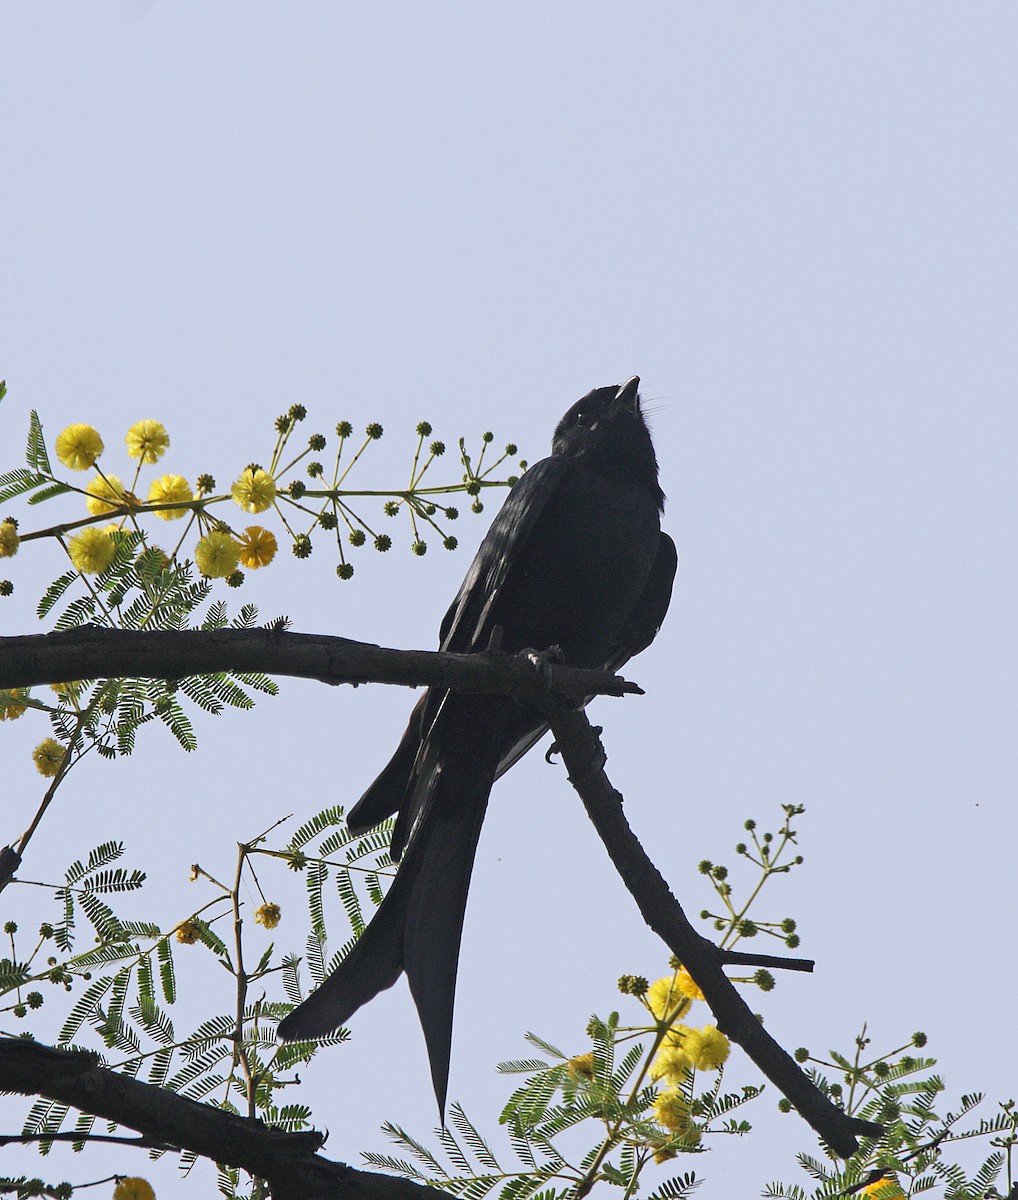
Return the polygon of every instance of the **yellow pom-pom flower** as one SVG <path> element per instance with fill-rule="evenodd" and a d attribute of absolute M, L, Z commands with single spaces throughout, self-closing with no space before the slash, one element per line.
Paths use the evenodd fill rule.
<path fill-rule="evenodd" d="M 166 474 L 152 481 L 147 498 L 149 503 L 158 504 L 189 501 L 193 499 L 192 490 L 186 479 L 178 475 Z M 156 511 L 155 515 L 164 520 L 172 520 L 185 516 L 189 510 L 185 508 L 169 508 Z"/>
<path fill-rule="evenodd" d="M 182 944 L 189 945 L 196 943 L 200 937 L 199 929 L 195 922 L 188 920 L 181 923 L 175 931 L 175 937 L 178 942 Z"/>
<path fill-rule="evenodd" d="M 594 1079 L 594 1059 L 592 1051 L 583 1054 L 574 1056 L 568 1060 L 567 1069 L 569 1076 L 574 1079 Z"/>
<path fill-rule="evenodd" d="M 86 470 L 92 467 L 103 452 L 104 444 L 98 431 L 89 424 L 71 424 L 61 432 L 56 439 L 55 448 L 58 459 L 67 467 L 77 470 Z"/>
<path fill-rule="evenodd" d="M 695 1145 L 700 1141 L 701 1132 L 692 1119 L 689 1098 L 679 1089 L 669 1089 L 659 1093 L 652 1106 L 654 1117 L 657 1122 L 674 1134 L 679 1135 L 686 1144 Z"/>
<path fill-rule="evenodd" d="M 646 1002 L 652 1014 L 659 1020 L 672 1022 L 684 1014 L 690 1006 L 691 1002 L 689 998 L 683 995 L 679 989 L 674 974 L 658 980 L 648 988 L 645 997 Z"/>
<path fill-rule="evenodd" d="M 254 918 L 255 922 L 261 924 L 265 929 L 270 930 L 278 926 L 281 919 L 281 909 L 279 905 L 274 903 L 264 903 L 255 911 Z"/>
<path fill-rule="evenodd" d="M 15 522 L 11 519 L 7 519 L 0 523 L 0 558 L 12 557 L 17 553 L 20 541 Z"/>
<path fill-rule="evenodd" d="M 650 1073 L 652 1080 L 664 1079 L 673 1084 L 679 1084 L 693 1067 L 694 1063 L 686 1047 L 686 1037 L 694 1031 L 683 1025 L 674 1025 L 668 1036 L 663 1042 L 651 1066 Z"/>
<path fill-rule="evenodd" d="M 80 681 L 69 681 L 50 684 L 50 689 L 59 696 L 63 697 L 72 698 L 76 695 L 81 686 Z"/>
<path fill-rule="evenodd" d="M 89 526 L 68 541 L 67 547 L 73 566 L 82 574 L 98 574 L 105 570 L 112 562 L 116 552 L 116 543 L 108 531 Z"/>
<path fill-rule="evenodd" d="M 150 420 L 142 420 L 131 426 L 126 435 L 127 450 L 130 457 L 137 459 L 146 464 L 154 464 L 164 454 L 170 443 L 169 437 L 164 425 L 160 421 Z"/>
<path fill-rule="evenodd" d="M 271 563 L 278 549 L 277 540 L 272 532 L 259 526 L 251 526 L 246 528 L 243 535 L 239 540 L 239 557 L 242 565 L 251 569 L 261 568 Z"/>
<path fill-rule="evenodd" d="M 88 485 L 86 489 L 87 496 L 86 503 L 89 512 L 97 516 L 104 516 L 114 511 L 125 503 L 125 490 L 119 477 L 112 475 L 107 476 L 97 475 Z"/>
<path fill-rule="evenodd" d="M 685 996 L 693 1000 L 705 1000 L 704 994 L 700 988 L 695 982 L 685 967 L 680 965 L 676 974 L 675 980 L 679 991 Z"/>
<path fill-rule="evenodd" d="M 18 689 L 0 690 L 0 721 L 15 720 L 21 717 L 28 706 L 21 701 L 29 695 L 27 689 L 19 688 Z"/>
<path fill-rule="evenodd" d="M 55 777 L 58 773 L 64 758 L 64 745 L 52 738 L 48 738 L 35 747 L 32 753 L 33 760 L 39 773 L 46 777 Z"/>
<path fill-rule="evenodd" d="M 730 1052 L 729 1038 L 713 1025 L 707 1025 L 698 1030 L 692 1030 L 684 1037 L 683 1048 L 698 1070 L 718 1070 L 728 1057 Z"/>
<path fill-rule="evenodd" d="M 154 1190 L 147 1180 L 141 1177 L 123 1177 L 116 1183 L 113 1194 L 113 1200 L 155 1200 L 155 1194 Z"/>
<path fill-rule="evenodd" d="M 213 530 L 199 540 L 195 548 L 195 561 L 201 574 L 210 578 L 224 578 L 232 574 L 237 567 L 239 558 L 239 550 L 237 544 L 230 535 L 220 530 Z"/>
<path fill-rule="evenodd" d="M 248 466 L 242 473 L 240 477 L 231 487 L 231 494 L 236 503 L 247 513 L 257 514 L 267 510 L 276 498 L 276 487 L 274 479 L 262 467 Z"/>

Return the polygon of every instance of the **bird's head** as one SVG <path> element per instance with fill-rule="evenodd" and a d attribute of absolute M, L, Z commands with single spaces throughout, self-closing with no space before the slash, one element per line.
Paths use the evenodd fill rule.
<path fill-rule="evenodd" d="M 557 425 L 552 444 L 552 454 L 585 459 L 592 466 L 611 474 L 623 473 L 636 479 L 650 489 L 657 500 L 659 508 L 663 508 L 664 495 L 657 482 L 658 466 L 650 434 L 640 407 L 638 375 L 621 384 L 594 389 L 570 407 Z"/>

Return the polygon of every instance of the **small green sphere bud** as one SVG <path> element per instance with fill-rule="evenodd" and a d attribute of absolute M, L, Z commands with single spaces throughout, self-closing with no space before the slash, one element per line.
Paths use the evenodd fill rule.
<path fill-rule="evenodd" d="M 36 991 L 34 991 L 27 994 L 26 998 L 28 1005 L 31 1009 L 37 1009 L 42 1006 L 44 999 L 42 994 Z"/>
<path fill-rule="evenodd" d="M 809 1052 L 807 1048 L 803 1047 L 800 1047 L 795 1050 L 794 1054 L 795 1062 L 802 1063 L 808 1060 L 809 1056 Z"/>
<path fill-rule="evenodd" d="M 298 500 L 306 493 L 306 486 L 301 480 L 293 480 L 289 486 L 289 492 L 292 499 Z"/>
<path fill-rule="evenodd" d="M 310 537 L 305 534 L 301 534 L 294 539 L 293 548 L 293 555 L 299 559 L 306 559 L 312 554 L 312 545 Z"/>
<path fill-rule="evenodd" d="M 479 500 L 475 500 L 471 506 L 471 510 L 476 514 L 483 512 L 484 507 L 483 503 Z"/>
<path fill-rule="evenodd" d="M 289 409 L 288 414 L 291 419 L 296 422 L 303 421 L 307 415 L 305 406 L 301 404 L 294 404 Z"/>
<path fill-rule="evenodd" d="M 710 919 L 711 915 L 708 910 L 705 909 L 700 911 L 700 918 L 704 920 Z"/>
<path fill-rule="evenodd" d="M 776 985 L 775 977 L 768 971 L 762 968 L 754 974 L 754 982 L 762 991 L 767 992 L 773 990 Z"/>
<path fill-rule="evenodd" d="M 7 921 L 4 925 L 4 932 L 9 935 L 17 932 L 18 925 L 13 921 Z"/>
<path fill-rule="evenodd" d="M 353 565 L 347 562 L 342 562 L 336 566 L 336 575 L 342 580 L 348 580 L 354 575 L 354 569 Z"/>
<path fill-rule="evenodd" d="M 790 949 L 796 949 L 800 944 L 800 938 L 798 934 L 790 934 L 785 940 L 786 947 Z"/>
<path fill-rule="evenodd" d="M 514 443 L 508 443 L 505 448 L 505 453 L 510 456 L 514 456 L 517 452 L 517 445 Z"/>
<path fill-rule="evenodd" d="M 323 466 L 320 462 L 314 461 L 309 463 L 306 469 L 310 478 L 318 478 L 322 476 L 324 472 Z"/>
<path fill-rule="evenodd" d="M 432 426 L 426 421 L 421 421 L 416 427 L 416 431 L 420 437 L 424 438 L 429 436 L 432 431 Z"/>
<path fill-rule="evenodd" d="M 356 547 L 360 547 L 364 545 L 366 540 L 366 533 L 361 529 L 352 529 L 349 535 L 349 539 L 350 544 Z"/>
<path fill-rule="evenodd" d="M 510 488 L 516 485 L 519 480 L 519 476 L 513 475 L 507 476 L 507 482 Z"/>
<path fill-rule="evenodd" d="M 319 514 L 318 519 L 318 523 L 323 529 L 330 530 L 334 530 L 337 526 L 337 518 L 334 512 L 326 510 Z"/>
<path fill-rule="evenodd" d="M 790 918 L 784 918 L 781 923 L 781 928 L 782 932 L 789 934 L 794 932 L 796 928 L 796 923 L 794 919 Z"/>
<path fill-rule="evenodd" d="M 465 490 L 468 495 L 477 496 L 481 490 L 481 484 L 479 480 L 475 479 L 469 479 L 466 484 Z"/>
<path fill-rule="evenodd" d="M 924 1047 L 927 1043 L 927 1035 L 921 1031 L 917 1031 L 912 1036 L 912 1043 L 915 1047 L 920 1048 Z"/>
<path fill-rule="evenodd" d="M 793 861 L 795 865 L 801 865 L 804 861 L 803 857 L 800 855 L 795 857 Z"/>
<path fill-rule="evenodd" d="M 226 579 L 227 585 L 232 588 L 239 588 L 244 583 L 245 577 L 244 573 L 239 570 L 234 570 Z"/>
<path fill-rule="evenodd" d="M 353 432 L 353 427 L 351 423 L 347 421 L 340 421 L 336 427 L 336 432 L 339 437 L 344 439 L 351 436 Z"/>
<path fill-rule="evenodd" d="M 493 442 L 493 432 L 487 431 L 482 434 L 482 438 L 483 442 L 488 443 Z"/>
<path fill-rule="evenodd" d="M 41 924 L 39 932 L 42 939 L 47 939 L 54 936 L 54 927 L 49 922 Z"/>
<path fill-rule="evenodd" d="M 429 448 L 432 455 L 436 457 L 441 457 L 445 452 L 445 444 L 441 441 L 433 441 Z"/>
<path fill-rule="evenodd" d="M 524 471 L 528 468 L 528 462 L 524 459 L 520 459 L 519 464 L 520 468 Z"/>
<path fill-rule="evenodd" d="M 201 493 L 207 494 L 215 490 L 215 479 L 210 473 L 204 473 L 198 476 L 197 483 L 197 490 Z"/>
<path fill-rule="evenodd" d="M 714 926 L 715 930 L 719 932 L 725 929 L 727 924 L 722 918 L 717 918 L 714 922 Z"/>
<path fill-rule="evenodd" d="M 879 1060 L 873 1064 L 873 1071 L 876 1076 L 880 1078 L 886 1078 L 890 1072 L 890 1067 L 884 1060 Z"/>
<path fill-rule="evenodd" d="M 383 434 L 383 428 L 381 424 L 377 423 L 370 423 L 366 428 L 366 433 L 369 438 L 375 440 L 380 439 Z"/>
<path fill-rule="evenodd" d="M 383 534 L 375 537 L 374 542 L 374 546 L 377 551 L 382 552 L 388 551 L 391 547 L 392 543 L 391 538 L 387 535 Z"/>
<path fill-rule="evenodd" d="M 20 1019 L 27 1016 L 27 1007 L 23 1004 L 19 1004 L 14 1007 L 13 1012 L 14 1016 Z"/>
<path fill-rule="evenodd" d="M 790 1113 L 792 1110 L 792 1105 L 786 1098 L 782 1097 L 778 1102 L 777 1106 L 780 1112 L 785 1113 Z"/>
<path fill-rule="evenodd" d="M 313 434 L 309 439 L 309 448 L 314 452 L 320 452 L 326 447 L 326 439 L 324 435 L 320 434 Z"/>
<path fill-rule="evenodd" d="M 281 415 L 275 419 L 274 426 L 277 432 L 285 434 L 291 425 L 290 418 L 286 415 Z"/>
<path fill-rule="evenodd" d="M 746 855 L 748 851 L 748 846 L 744 843 L 738 843 L 735 848 L 736 853 L 740 855 Z"/>
<path fill-rule="evenodd" d="M 755 923 L 750 918 L 743 918 L 738 924 L 738 930 L 741 936 L 748 938 L 756 936 L 758 929 Z"/>
<path fill-rule="evenodd" d="M 12 581 L 8 579 L 0 580 L 0 596 L 7 597 L 11 596 L 14 590 L 14 586 Z"/>
<path fill-rule="evenodd" d="M 747 819 L 744 824 L 744 828 L 748 831 L 754 830 L 756 826 L 755 820 L 751 819 Z"/>
<path fill-rule="evenodd" d="M 710 874 L 713 869 L 713 864 L 708 860 L 702 860 L 698 866 L 699 873 L 706 875 Z"/>
<path fill-rule="evenodd" d="M 728 870 L 724 865 L 717 865 L 712 872 L 714 878 L 718 880 L 724 880 L 727 878 Z"/>
<path fill-rule="evenodd" d="M 427 545 L 422 539 L 416 539 L 411 545 L 412 552 L 418 556 L 423 556 L 427 550 Z"/>
<path fill-rule="evenodd" d="M 393 500 L 388 500 L 383 506 L 383 511 L 386 516 L 393 517 L 397 515 L 399 511 L 399 503 Z"/>
<path fill-rule="evenodd" d="M 448 520 L 456 520 L 459 515 L 458 509 L 454 507 L 448 507 L 444 509 L 445 515 Z"/>
<path fill-rule="evenodd" d="M 445 549 L 452 551 L 456 549 L 458 545 L 458 539 L 454 536 L 446 536 L 443 541 L 443 545 Z"/>

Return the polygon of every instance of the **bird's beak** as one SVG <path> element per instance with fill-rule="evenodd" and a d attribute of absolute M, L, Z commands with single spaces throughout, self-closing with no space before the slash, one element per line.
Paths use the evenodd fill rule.
<path fill-rule="evenodd" d="M 638 392 L 640 381 L 639 376 L 633 376 L 620 386 L 612 405 L 613 414 L 626 410 L 633 414 L 637 413 L 638 397 Z"/>

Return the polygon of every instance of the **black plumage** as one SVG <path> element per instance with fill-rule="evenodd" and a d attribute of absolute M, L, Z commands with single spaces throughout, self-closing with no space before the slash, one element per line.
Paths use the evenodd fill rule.
<path fill-rule="evenodd" d="M 638 402 L 638 377 L 622 385 L 595 389 L 571 407 L 556 427 L 551 456 L 532 466 L 509 492 L 441 625 L 441 650 L 467 653 L 486 649 L 497 625 L 505 652 L 559 646 L 568 665 L 615 670 L 651 643 L 667 610 L 677 561 L 674 545 L 658 524 L 664 501 L 652 442 Z M 548 726 L 542 715 L 503 696 L 475 696 L 430 689 L 419 700 L 392 759 L 349 814 L 349 828 L 359 833 L 398 812 L 390 853 L 401 865 L 384 901 L 353 950 L 321 987 L 280 1023 L 279 1034 L 288 1040 L 327 1034 L 346 1021 L 361 1006 L 406 973 L 426 1037 L 436 1097 L 444 1113 L 450 1058 L 455 981 L 466 898 L 477 843 L 492 783 L 540 738 Z"/>

